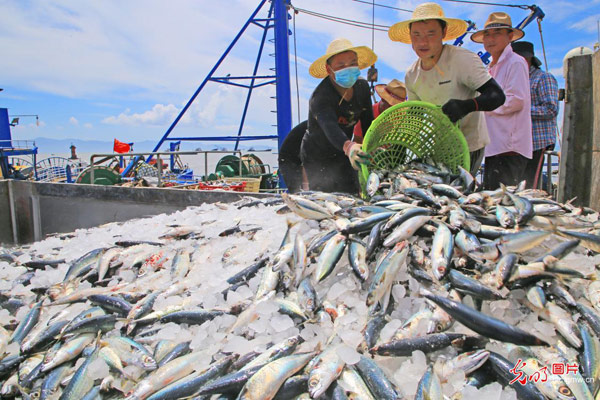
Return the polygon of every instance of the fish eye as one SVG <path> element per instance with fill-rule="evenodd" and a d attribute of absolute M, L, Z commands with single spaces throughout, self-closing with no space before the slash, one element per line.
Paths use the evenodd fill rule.
<path fill-rule="evenodd" d="M 443 331 L 443 326 L 441 324 L 437 324 L 435 329 L 438 333 L 439 332 Z"/>
<path fill-rule="evenodd" d="M 309 383 L 309 387 L 312 388 L 316 388 L 314 387 L 318 386 L 318 380 L 310 380 Z"/>
<path fill-rule="evenodd" d="M 558 390 L 561 395 L 567 396 L 571 396 L 573 395 L 571 391 L 567 386 L 563 385 L 561 385 Z"/>

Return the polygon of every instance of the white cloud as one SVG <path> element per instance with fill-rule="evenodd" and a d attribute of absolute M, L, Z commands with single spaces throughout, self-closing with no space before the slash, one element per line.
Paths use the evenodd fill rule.
<path fill-rule="evenodd" d="M 86 123 L 82 126 L 87 129 L 92 129 L 93 127 L 94 126 L 90 123 Z"/>
<path fill-rule="evenodd" d="M 69 118 L 69 123 L 72 125 L 77 126 L 79 125 L 79 121 L 74 117 L 73 116 Z"/>
<path fill-rule="evenodd" d="M 128 110 L 116 116 L 111 116 L 103 119 L 102 122 L 106 124 L 115 125 L 137 126 L 154 125 L 163 126 L 174 120 L 179 111 L 173 104 L 164 105 L 162 104 L 155 104 L 152 109 L 141 113 L 132 113 Z"/>
<path fill-rule="evenodd" d="M 600 14 L 595 14 L 588 17 L 578 22 L 571 25 L 571 28 L 584 31 L 590 33 L 596 33 L 598 29 L 598 20 L 600 20 Z"/>

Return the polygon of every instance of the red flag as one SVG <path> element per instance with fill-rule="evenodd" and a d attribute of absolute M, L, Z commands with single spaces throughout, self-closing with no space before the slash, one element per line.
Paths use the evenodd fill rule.
<path fill-rule="evenodd" d="M 114 138 L 114 142 L 113 151 L 117 153 L 128 153 L 130 150 L 130 146 L 128 143 L 120 142 L 119 140 L 115 139 Z"/>

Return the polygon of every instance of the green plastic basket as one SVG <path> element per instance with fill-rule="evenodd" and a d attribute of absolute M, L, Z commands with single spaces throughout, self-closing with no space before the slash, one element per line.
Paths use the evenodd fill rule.
<path fill-rule="evenodd" d="M 434 161 L 443 163 L 455 173 L 460 165 L 469 171 L 470 165 L 470 158 L 467 142 L 459 128 L 442 112 L 440 107 L 427 102 L 417 101 L 407 101 L 389 108 L 373 121 L 364 138 L 362 149 L 373 157 L 370 168 L 362 164 L 360 177 L 361 185 L 364 190 L 370 170 L 391 169 L 417 159 L 430 158 Z"/>

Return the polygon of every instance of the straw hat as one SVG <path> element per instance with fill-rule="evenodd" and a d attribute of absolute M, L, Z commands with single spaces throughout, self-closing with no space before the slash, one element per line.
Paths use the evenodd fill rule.
<path fill-rule="evenodd" d="M 400 81 L 394 78 L 391 82 L 386 85 L 382 84 L 375 85 L 375 89 L 379 96 L 392 106 L 400 103 L 406 100 L 407 94 L 405 85 Z"/>
<path fill-rule="evenodd" d="M 326 54 L 322 56 L 312 63 L 309 69 L 311 75 L 316 78 L 325 78 L 327 75 L 326 64 L 328 59 L 335 55 L 348 51 L 352 51 L 356 53 L 358 58 L 358 65 L 359 69 L 363 69 L 373 65 L 376 62 L 377 58 L 376 54 L 367 46 L 354 46 L 348 39 L 340 38 L 332 41 L 327 48 Z"/>
<path fill-rule="evenodd" d="M 486 30 L 492 29 L 503 28 L 511 30 L 513 33 L 513 37 L 512 42 L 521 39 L 525 34 L 522 30 L 512 27 L 512 23 L 511 18 L 507 13 L 503 12 L 495 12 L 490 14 L 484 26 L 484 29 L 476 32 L 471 35 L 471 40 L 477 43 L 483 43 L 483 35 Z"/>
<path fill-rule="evenodd" d="M 412 18 L 408 20 L 399 22 L 391 26 L 388 32 L 388 35 L 392 41 L 398 41 L 404 43 L 411 44 L 410 33 L 410 23 L 436 19 L 445 21 L 447 24 L 446 36 L 442 39 L 446 41 L 457 38 L 466 32 L 468 27 L 467 23 L 464 20 L 452 18 L 446 18 L 442 9 L 441 6 L 435 3 L 423 3 L 416 7 L 412 15 Z"/>

